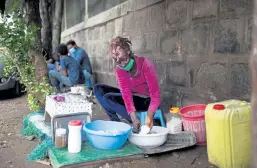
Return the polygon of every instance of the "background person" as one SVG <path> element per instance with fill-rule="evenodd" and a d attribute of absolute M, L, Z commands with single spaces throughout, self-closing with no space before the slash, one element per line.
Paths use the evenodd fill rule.
<path fill-rule="evenodd" d="M 84 49 L 80 47 L 78 47 L 75 41 L 71 40 L 70 39 L 67 43 L 67 45 L 69 52 L 70 55 L 77 60 L 80 66 L 80 68 L 85 78 L 85 84 L 86 88 L 91 88 L 92 86 L 91 80 L 92 72 L 91 62 L 90 61 L 88 55 Z"/>
<path fill-rule="evenodd" d="M 57 87 L 57 90 L 62 91 L 63 91 L 65 85 L 66 86 L 71 87 L 77 84 L 78 84 L 79 78 L 79 66 L 77 62 L 73 57 L 69 56 L 68 55 L 68 50 L 66 45 L 64 44 L 62 44 L 58 46 L 57 51 L 60 58 L 60 66 L 57 67 L 57 72 L 56 70 L 52 70 L 49 72 L 49 76 L 52 87 L 53 86 Z"/>

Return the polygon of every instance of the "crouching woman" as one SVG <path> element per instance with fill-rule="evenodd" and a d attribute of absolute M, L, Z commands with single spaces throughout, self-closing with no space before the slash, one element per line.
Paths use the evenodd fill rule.
<path fill-rule="evenodd" d="M 136 114 L 138 112 L 147 111 L 147 116 L 145 125 L 152 128 L 153 124 L 153 117 L 160 104 L 160 89 L 157 74 L 155 67 L 151 61 L 147 58 L 134 55 L 131 49 L 131 42 L 127 38 L 117 37 L 111 41 L 110 50 L 112 58 L 116 63 L 116 77 L 119 87 L 120 88 L 116 88 L 103 84 L 96 84 L 94 87 L 94 91 L 96 98 L 107 114 L 112 121 L 120 121 L 119 115 L 129 123 L 133 124 L 133 132 L 137 134 L 140 130 L 141 124 Z"/>

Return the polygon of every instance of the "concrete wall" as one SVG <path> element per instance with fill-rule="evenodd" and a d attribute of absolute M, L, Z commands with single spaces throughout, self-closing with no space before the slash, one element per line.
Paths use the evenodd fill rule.
<path fill-rule="evenodd" d="M 136 54 L 148 57 L 156 64 L 158 70 L 163 99 L 162 104 L 164 108 L 171 104 L 180 106 L 195 103 L 205 103 L 234 98 L 249 100 L 250 84 L 248 61 L 251 44 L 252 16 L 252 0 L 129 0 L 121 4 L 104 12 L 85 20 L 85 22 L 66 30 L 62 34 L 62 40 L 65 42 L 70 39 L 74 39 L 78 44 L 86 49 L 91 58 L 96 78 L 98 82 L 102 82 L 113 85 L 116 85 L 114 73 L 114 65 L 108 54 L 108 45 L 111 39 L 118 35 L 129 37 L 132 41 L 133 45 L 133 49 Z"/>

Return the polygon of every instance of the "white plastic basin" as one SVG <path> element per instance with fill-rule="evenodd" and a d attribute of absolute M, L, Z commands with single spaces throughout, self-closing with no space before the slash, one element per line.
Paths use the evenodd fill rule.
<path fill-rule="evenodd" d="M 133 144 L 141 148 L 153 148 L 158 147 L 162 145 L 166 142 L 168 133 L 169 133 L 169 129 L 163 127 L 155 126 L 154 126 L 150 132 L 149 134 L 143 135 L 131 133 L 128 139 Z"/>

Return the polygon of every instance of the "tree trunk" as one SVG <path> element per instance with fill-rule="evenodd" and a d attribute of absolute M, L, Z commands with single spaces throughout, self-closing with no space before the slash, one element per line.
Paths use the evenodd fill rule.
<path fill-rule="evenodd" d="M 52 52 L 52 44 L 51 46 L 52 38 L 52 34 L 51 27 L 52 29 L 51 20 L 52 15 L 51 6 L 52 6 L 50 1 L 48 0 L 40 0 L 40 14 L 42 22 L 42 27 L 41 31 L 42 39 L 42 48 L 47 52 L 48 56 L 49 57 Z"/>
<path fill-rule="evenodd" d="M 27 7 L 27 17 L 28 17 L 27 19 L 28 25 L 33 25 L 37 27 L 36 36 L 36 43 L 34 49 L 38 48 L 40 49 L 42 48 L 41 37 L 41 30 L 42 26 L 41 21 L 39 9 L 39 0 L 25 0 Z"/>
<path fill-rule="evenodd" d="M 55 57 L 56 53 L 56 49 L 57 47 L 60 43 L 61 37 L 62 21 L 63 12 L 64 2 L 63 0 L 55 0 L 53 17 L 53 21 L 52 34 L 52 42 L 53 54 Z"/>
<path fill-rule="evenodd" d="M 41 26 L 42 28 L 40 13 L 39 4 L 40 4 L 39 0 L 26 0 L 27 7 L 28 25 L 33 25 L 37 27 L 36 34 L 36 42 L 35 46 L 31 48 L 29 52 L 29 56 L 32 60 L 36 68 L 36 73 L 38 81 L 47 75 L 47 68 L 46 63 L 41 51 L 42 47 L 41 38 Z"/>
<path fill-rule="evenodd" d="M 257 168 L 257 159 L 255 158 L 257 155 L 257 0 L 254 0 L 254 5 L 253 20 L 254 24 L 253 22 L 252 45 L 252 54 L 250 59 L 250 63 L 252 75 L 252 94 L 251 98 L 252 114 L 252 118 L 251 116 L 252 122 L 252 161 L 253 165 L 252 166 L 253 168 Z"/>
<path fill-rule="evenodd" d="M 6 0 L 1 0 L 0 3 L 0 11 L 3 16 L 5 9 Z"/>

